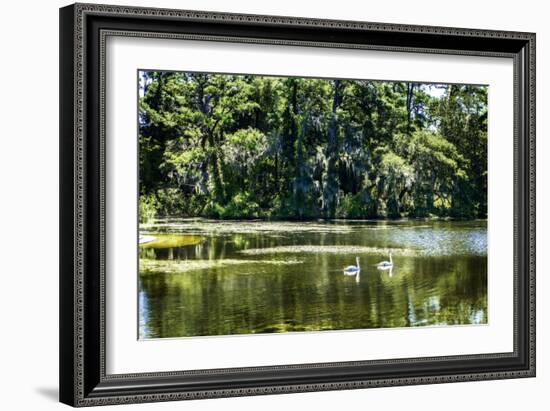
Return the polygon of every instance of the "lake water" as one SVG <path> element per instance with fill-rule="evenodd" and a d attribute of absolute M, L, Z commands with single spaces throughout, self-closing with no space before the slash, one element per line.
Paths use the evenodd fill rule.
<path fill-rule="evenodd" d="M 302 222 L 221 221 L 168 219 L 139 227 L 145 243 L 140 245 L 139 308 L 139 338 L 182 337 L 216 335 L 450 325 L 487 323 L 487 236 L 486 221 L 455 222 L 443 221 L 410 221 L 380 222 L 360 221 Z M 356 263 L 356 257 L 360 258 L 360 274 L 344 275 L 343 268 Z M 388 259 L 391 251 L 393 266 L 391 270 L 379 270 L 375 264 Z"/>

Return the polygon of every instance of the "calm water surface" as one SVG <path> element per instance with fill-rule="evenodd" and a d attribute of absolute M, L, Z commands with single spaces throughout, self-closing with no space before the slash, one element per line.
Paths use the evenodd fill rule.
<path fill-rule="evenodd" d="M 140 246 L 139 315 L 139 338 L 177 337 L 299 331 L 309 331 L 487 323 L 487 242 L 486 221 L 460 222 L 442 222 L 408 221 L 386 222 L 347 221 L 295 223 L 269 222 L 229 222 L 171 219 L 140 226 L 145 243 Z M 344 275 L 343 268 L 355 263 L 356 256 L 360 257 L 361 274 L 354 276 Z M 394 267 L 390 270 L 379 270 L 375 263 L 387 259 L 391 251 Z"/>

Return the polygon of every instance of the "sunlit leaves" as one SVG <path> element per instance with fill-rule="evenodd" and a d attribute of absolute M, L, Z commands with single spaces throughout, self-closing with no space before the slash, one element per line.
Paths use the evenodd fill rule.
<path fill-rule="evenodd" d="M 322 217 L 365 218 L 448 216 L 467 218 L 487 216 L 487 86 L 475 86 L 357 80 L 294 78 L 198 73 L 141 72 L 139 109 L 140 191 L 147 199 L 143 206 L 147 213 L 236 218 L 251 217 L 305 219 Z"/>
<path fill-rule="evenodd" d="M 248 167 L 252 165 L 264 155 L 268 147 L 268 142 L 266 136 L 259 130 L 251 128 L 241 129 L 233 133 L 225 135 L 225 140 L 221 147 L 225 159 L 227 163 L 232 165 L 237 168 Z"/>

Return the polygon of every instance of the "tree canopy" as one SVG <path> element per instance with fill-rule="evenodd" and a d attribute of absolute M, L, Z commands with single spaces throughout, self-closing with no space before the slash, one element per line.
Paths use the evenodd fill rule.
<path fill-rule="evenodd" d="M 469 218 L 485 218 L 487 213 L 487 86 L 335 79 L 323 79 L 175 72 L 140 71 L 139 76 L 139 148 L 140 216 L 142 222 L 155 216 L 199 216 L 217 218 L 270 218 L 275 219 L 440 217 Z"/>

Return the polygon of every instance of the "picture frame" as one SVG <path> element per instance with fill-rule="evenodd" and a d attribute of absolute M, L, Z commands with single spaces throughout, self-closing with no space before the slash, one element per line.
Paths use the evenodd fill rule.
<path fill-rule="evenodd" d="M 86 4 L 75 4 L 60 9 L 60 401 L 73 406 L 84 406 L 269 394 L 528 377 L 535 377 L 535 33 L 344 21 Z M 388 359 L 382 358 L 365 360 L 359 356 L 352 361 L 283 364 L 229 368 L 188 369 L 152 372 L 109 374 L 106 367 L 107 345 L 106 262 L 109 258 L 106 237 L 110 222 L 106 212 L 106 124 L 105 91 L 109 73 L 106 69 L 106 39 L 110 36 L 140 38 L 189 39 L 237 44 L 279 45 L 346 50 L 362 50 L 454 56 L 475 56 L 510 59 L 513 63 L 513 202 L 513 289 L 513 350 L 509 352 L 480 353 Z"/>

